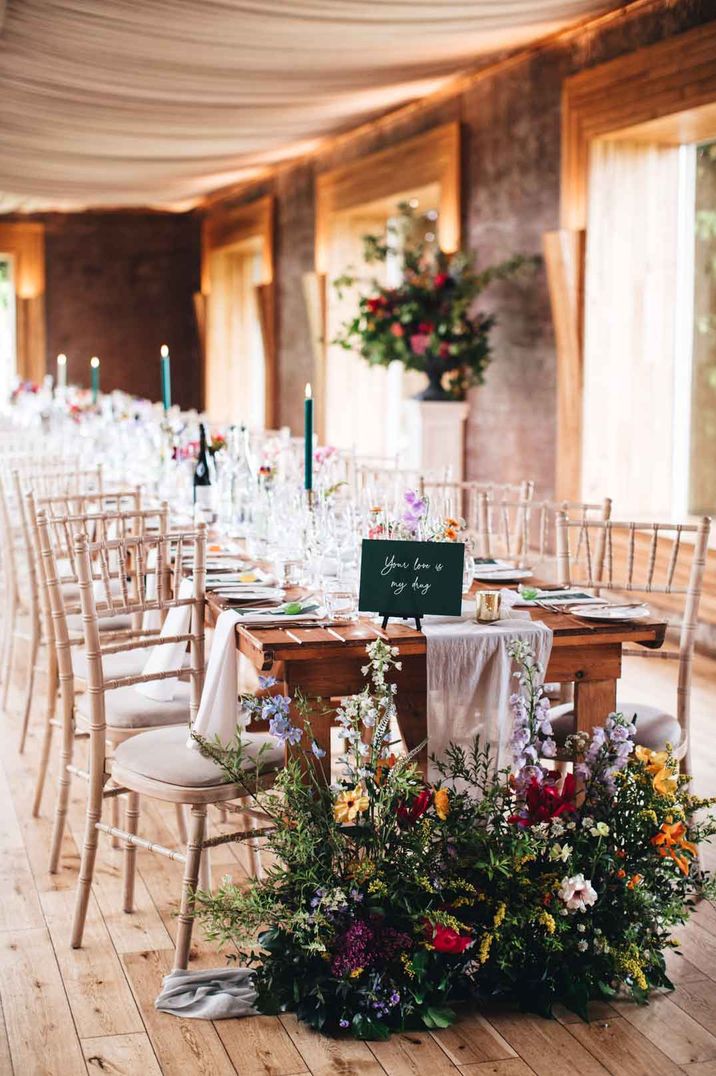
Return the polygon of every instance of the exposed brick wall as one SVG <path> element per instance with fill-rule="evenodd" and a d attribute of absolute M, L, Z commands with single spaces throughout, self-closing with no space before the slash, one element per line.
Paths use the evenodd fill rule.
<path fill-rule="evenodd" d="M 68 355 L 68 378 L 78 383 L 89 384 L 89 359 L 94 353 L 101 357 L 101 383 L 103 391 L 119 388 L 154 399 L 160 396 L 159 349 L 163 343 L 169 344 L 172 360 L 172 388 L 174 401 L 186 407 L 199 405 L 200 379 L 199 352 L 192 296 L 199 288 L 199 223 L 196 215 L 147 212 L 46 214 L 46 280 L 48 368 L 53 374 L 55 356 L 62 351 Z"/>
<path fill-rule="evenodd" d="M 563 78 L 584 68 L 611 59 L 713 19 L 713 4 L 705 0 L 667 2 L 634 5 L 616 19 L 525 54 L 524 59 L 483 76 L 464 93 L 394 119 L 349 141 L 339 142 L 308 163 L 279 171 L 271 188 L 277 198 L 277 278 L 279 293 L 279 387 L 281 420 L 300 430 L 303 383 L 311 377 L 312 357 L 302 289 L 302 274 L 313 269 L 314 205 L 312 175 L 452 119 L 461 120 L 463 140 L 463 237 L 483 266 L 517 251 L 541 253 L 542 233 L 559 225 L 560 97 Z M 536 479 L 542 496 L 552 493 L 555 467 L 556 365 L 550 309 L 544 272 L 540 270 L 528 280 L 495 285 L 484 297 L 484 306 L 497 312 L 498 324 L 493 336 L 493 359 L 485 386 L 471 392 L 467 439 L 467 477 L 506 481 L 527 476 Z"/>

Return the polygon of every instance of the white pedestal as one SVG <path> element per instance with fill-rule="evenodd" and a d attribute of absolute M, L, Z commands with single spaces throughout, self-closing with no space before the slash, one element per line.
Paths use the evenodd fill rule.
<path fill-rule="evenodd" d="M 465 425 L 470 407 L 466 401 L 434 401 L 405 400 L 403 422 L 406 441 L 406 447 L 401 465 L 407 468 L 432 473 L 449 471 L 450 481 L 463 481 L 464 474 Z"/>

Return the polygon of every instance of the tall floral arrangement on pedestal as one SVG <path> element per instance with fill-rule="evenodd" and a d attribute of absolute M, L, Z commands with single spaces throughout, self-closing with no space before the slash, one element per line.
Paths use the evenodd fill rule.
<path fill-rule="evenodd" d="M 481 292 L 493 281 L 510 277 L 526 266 L 535 264 L 536 258 L 516 255 L 497 265 L 476 272 L 471 256 L 464 251 L 446 255 L 432 242 L 414 238 L 416 215 L 408 204 L 401 203 L 399 221 L 388 225 L 386 236 L 370 234 L 363 237 L 364 259 L 368 266 L 390 261 L 400 266 L 400 283 L 392 287 L 374 278 L 367 282 L 359 299 L 357 314 L 342 326 L 334 341 L 345 349 L 357 352 L 371 364 L 386 366 L 397 360 L 408 369 L 427 373 L 429 384 L 419 397 L 428 400 L 462 398 L 467 389 L 482 382 L 491 357 L 490 333 L 495 323 L 495 316 L 478 311 L 474 305 Z M 348 273 L 333 282 L 339 293 L 359 283 L 355 275 Z"/>
<path fill-rule="evenodd" d="M 334 781 L 327 769 L 324 751 L 312 736 L 309 703 L 280 695 L 269 681 L 263 697 L 244 697 L 245 712 L 268 722 L 272 733 L 291 747 L 292 757 L 269 792 L 250 786 L 240 739 L 227 747 L 199 740 L 204 751 L 255 798 L 270 820 L 262 838 L 273 856 L 264 877 L 239 886 L 227 879 L 213 894 L 199 894 L 199 913 L 209 936 L 233 948 L 235 957 L 254 968 L 259 1008 L 266 1013 L 291 1010 L 311 1026 L 332 1034 L 346 1032 L 360 1038 L 384 1039 L 397 1029 L 446 1027 L 456 1018 L 455 1002 L 500 997 L 547 1016 L 557 1001 L 586 1017 L 589 1000 L 625 992 L 644 1003 L 653 987 L 669 987 L 663 953 L 677 942 L 671 930 L 686 919 L 694 892 L 710 888 L 696 866 L 697 843 L 716 831 L 714 819 L 700 816 L 709 804 L 692 796 L 669 751 L 656 753 L 634 745 L 634 724 L 616 713 L 591 735 L 572 738 L 576 772 L 562 778 L 539 761 L 557 753 L 539 669 L 530 650 L 519 643 L 512 649 L 520 680 L 512 699 L 514 767 L 497 773 L 486 749 L 450 747 L 444 760 L 435 760 L 442 779 L 426 783 L 410 755 L 401 755 L 391 738 L 395 709 L 395 673 L 401 671 L 395 650 L 379 640 L 369 645 L 364 692 L 344 701 L 337 716 L 347 748 Z M 303 729 L 291 722 L 292 701 L 304 713 Z"/>

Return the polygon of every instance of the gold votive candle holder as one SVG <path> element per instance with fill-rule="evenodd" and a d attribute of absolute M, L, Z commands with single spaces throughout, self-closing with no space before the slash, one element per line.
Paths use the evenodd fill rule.
<path fill-rule="evenodd" d="M 476 595 L 476 621 L 483 623 L 487 623 L 496 621 L 500 619 L 501 592 L 498 590 L 485 590 L 479 591 Z"/>

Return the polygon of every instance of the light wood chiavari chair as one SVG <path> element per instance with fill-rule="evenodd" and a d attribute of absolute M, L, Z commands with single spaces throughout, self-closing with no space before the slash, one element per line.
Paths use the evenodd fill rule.
<path fill-rule="evenodd" d="M 57 871 L 73 776 L 86 777 L 74 764 L 75 739 L 87 734 L 87 701 L 81 693 L 86 685 L 88 669 L 82 642 L 81 608 L 75 538 L 91 527 L 97 547 L 106 551 L 95 558 L 95 583 L 127 601 L 135 600 L 140 589 L 145 594 L 148 578 L 154 578 L 156 592 L 162 584 L 163 565 L 132 564 L 119 554 L 130 539 L 138 540 L 151 528 L 156 542 L 166 533 L 168 512 L 166 504 L 156 508 L 49 518 L 45 510 L 36 507 L 32 493 L 28 493 L 28 510 L 36 522 L 36 541 L 40 554 L 50 620 L 47 631 L 55 653 L 61 711 L 59 722 L 54 718 L 54 708 L 48 708 L 32 814 L 39 814 L 55 728 L 61 729 L 59 768 L 49 866 L 50 874 Z M 143 646 L 130 647 L 111 663 L 113 674 L 140 673 L 148 657 L 143 640 L 158 637 L 159 628 L 143 628 L 140 614 L 123 615 L 107 602 L 99 602 L 101 628 L 110 639 L 128 641 L 137 638 Z M 182 719 L 184 711 L 182 700 L 189 688 L 179 685 L 177 703 L 164 705 L 143 699 L 143 714 L 136 714 L 138 698 L 112 697 L 117 733 L 114 739 L 133 734 L 135 730 Z"/>
<path fill-rule="evenodd" d="M 677 646 L 668 645 L 656 651 L 643 648 L 625 649 L 624 656 L 642 659 L 671 660 L 679 662 L 675 714 L 641 703 L 618 700 L 618 709 L 628 717 L 636 716 L 636 742 L 654 750 L 663 750 L 668 742 L 687 771 L 691 772 L 689 725 L 692 666 L 700 600 L 711 521 L 707 516 L 694 524 L 673 524 L 583 520 L 569 520 L 563 512 L 557 518 L 557 548 L 558 582 L 602 593 L 653 598 L 667 611 L 671 633 L 678 633 Z M 570 705 L 553 709 L 555 735 L 561 741 L 574 730 L 574 712 Z M 583 563 L 575 568 L 574 553 L 578 547 L 582 551 Z"/>
<path fill-rule="evenodd" d="M 74 948 L 81 945 L 100 831 L 125 841 L 124 910 L 132 912 L 136 848 L 140 847 L 185 864 L 174 966 L 183 969 L 187 967 L 193 922 L 194 894 L 199 883 L 202 854 L 212 845 L 247 839 L 246 832 L 206 838 L 206 813 L 208 804 L 221 804 L 245 796 L 245 790 L 229 782 L 219 766 L 188 745 L 189 731 L 198 710 L 204 674 L 205 532 L 203 525 L 197 532 L 126 540 L 121 553 L 145 564 L 151 547 L 158 548 L 158 562 L 165 565 L 173 554 L 173 597 L 160 590 L 157 600 L 161 608 L 184 605 L 191 608 L 190 629 L 162 642 L 186 641 L 190 648 L 190 692 L 184 725 L 141 732 L 115 745 L 112 759 L 108 758 L 107 743 L 112 738 L 110 697 L 113 692 L 134 690 L 132 686 L 153 678 L 152 674 L 114 676 L 109 663 L 137 642 L 133 641 L 106 643 L 98 628 L 99 610 L 93 584 L 93 557 L 106 555 L 104 549 L 80 534 L 76 540 L 88 673 L 89 725 L 90 735 L 89 792 L 86 825 L 71 942 Z M 191 808 L 191 825 L 185 852 L 167 848 L 144 840 L 137 834 L 140 794 Z M 283 763 L 284 753 L 267 734 L 244 734 L 248 757 L 255 758 L 262 747 L 274 768 Z M 104 798 L 128 791 L 128 803 L 124 830 L 102 821 Z M 113 602 L 116 611 L 145 611 L 150 605 L 141 586 L 133 601 L 119 600 L 106 591 L 103 606 Z M 191 597 L 179 598 L 183 549 L 189 544 L 193 549 Z M 176 677 L 182 668 L 175 668 L 161 675 Z M 118 788 L 105 788 L 111 777 Z"/>

